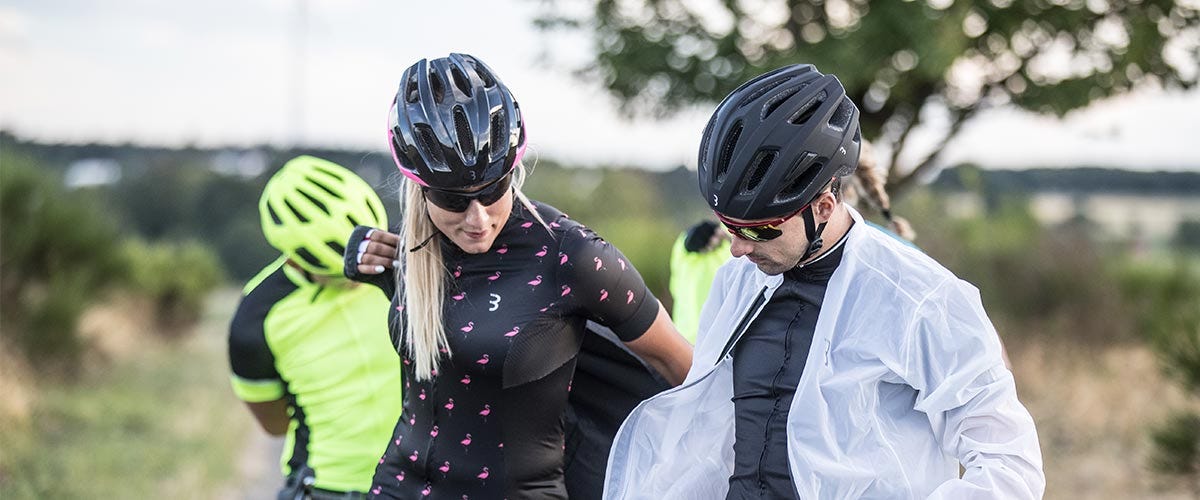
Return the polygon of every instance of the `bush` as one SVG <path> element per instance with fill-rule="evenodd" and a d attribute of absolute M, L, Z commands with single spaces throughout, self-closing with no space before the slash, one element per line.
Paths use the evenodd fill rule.
<path fill-rule="evenodd" d="M 178 333 L 182 327 L 194 322 L 200 317 L 206 295 L 225 280 L 217 255 L 208 247 L 195 242 L 150 244 L 133 238 L 123 245 L 122 253 L 129 270 L 128 285 L 135 294 L 148 297 L 154 305 L 156 321 L 162 326 L 159 330 L 168 334 Z"/>
<path fill-rule="evenodd" d="M 97 299 L 107 285 L 120 278 L 123 270 L 115 242 L 117 234 L 115 223 L 107 215 L 108 211 L 82 192 L 65 192 L 57 179 L 41 170 L 31 159 L 7 153 L 0 156 L 0 227 L 0 307 L 4 312 L 5 325 L 0 331 L 34 364 L 47 365 L 70 372 L 75 370 L 83 346 L 76 331 L 79 316 L 86 307 Z"/>
<path fill-rule="evenodd" d="M 1200 414 L 1187 412 L 1174 415 L 1151 433 L 1154 448 L 1150 461 L 1151 468 L 1158 473 L 1190 480 L 1195 493 L 1200 496 Z"/>

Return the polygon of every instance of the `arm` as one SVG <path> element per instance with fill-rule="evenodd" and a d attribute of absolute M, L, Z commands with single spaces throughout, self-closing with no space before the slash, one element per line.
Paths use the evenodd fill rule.
<path fill-rule="evenodd" d="M 964 469 L 963 477 L 943 483 L 929 498 L 1041 498 L 1045 485 L 1040 448 L 1033 419 L 1018 399 L 1012 374 L 1004 367 L 999 340 L 979 301 L 978 292 L 968 284 L 956 280 L 944 285 L 944 298 L 930 299 L 920 309 L 905 353 L 906 379 L 918 392 L 915 409 L 926 414 L 942 449 L 957 458 Z"/>
<path fill-rule="evenodd" d="M 276 400 L 264 402 L 245 402 L 262 429 L 272 436 L 283 436 L 287 431 L 290 423 L 289 406 L 286 399 L 281 398 Z"/>
<path fill-rule="evenodd" d="M 685 378 L 691 365 L 693 352 L 691 344 L 679 334 L 664 308 L 660 304 L 656 318 L 643 335 L 625 344 L 648 363 L 674 386 L 681 384 Z"/>

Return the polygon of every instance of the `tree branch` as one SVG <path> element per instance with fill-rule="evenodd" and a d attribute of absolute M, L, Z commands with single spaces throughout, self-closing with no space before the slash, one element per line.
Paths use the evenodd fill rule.
<path fill-rule="evenodd" d="M 887 184 L 888 192 L 894 197 L 901 196 L 915 185 L 921 177 L 935 167 L 945 147 L 950 140 L 957 135 L 963 124 L 979 109 L 980 103 L 978 102 L 960 111 L 954 116 L 950 128 L 928 155 L 913 169 L 902 177 L 893 180 L 890 175 Z"/>

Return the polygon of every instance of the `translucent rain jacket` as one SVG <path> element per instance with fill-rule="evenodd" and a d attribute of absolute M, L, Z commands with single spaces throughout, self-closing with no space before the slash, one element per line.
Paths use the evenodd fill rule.
<path fill-rule="evenodd" d="M 859 213 L 849 209 L 856 222 L 848 234 L 843 260 L 830 280 L 804 370 L 791 405 L 787 424 L 790 470 L 800 499 L 906 499 L 1041 498 L 1046 483 L 1034 421 L 1018 399 L 1012 375 L 1004 366 L 998 337 L 983 309 L 977 290 L 926 256 L 864 224 Z M 640 404 L 624 422 L 611 448 L 605 488 L 606 499 L 724 499 L 733 467 L 734 417 L 731 346 L 783 279 L 764 274 L 743 257 L 721 267 L 703 310 L 693 364 L 685 382 Z M 959 478 L 959 463 L 966 471 Z"/>

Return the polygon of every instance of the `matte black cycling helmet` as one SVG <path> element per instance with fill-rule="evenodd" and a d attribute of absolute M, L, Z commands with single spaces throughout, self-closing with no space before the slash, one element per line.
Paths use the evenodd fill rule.
<path fill-rule="evenodd" d="M 477 185 L 499 179 L 511 171 L 523 155 L 526 143 L 524 123 L 518 105 L 509 90 L 482 61 L 470 55 L 453 53 L 449 57 L 419 61 L 405 70 L 389 115 L 389 141 L 394 160 L 402 173 L 422 186 L 434 189 L 453 190 Z"/>
<path fill-rule="evenodd" d="M 720 103 L 707 125 L 699 153 L 698 174 L 701 192 L 713 210 L 725 216 L 748 220 L 761 220 L 790 215 L 812 201 L 831 179 L 852 175 L 859 157 L 860 143 L 859 112 L 836 77 L 820 73 L 811 65 L 791 65 L 764 74 L 738 87 Z"/>

